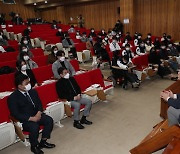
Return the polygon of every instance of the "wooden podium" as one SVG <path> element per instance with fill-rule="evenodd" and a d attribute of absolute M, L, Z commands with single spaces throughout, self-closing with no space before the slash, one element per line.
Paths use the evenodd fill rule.
<path fill-rule="evenodd" d="M 167 119 L 167 110 L 169 106 L 168 106 L 167 102 L 162 99 L 161 100 L 161 104 L 160 115 L 163 119 Z M 170 90 L 174 93 L 179 93 L 180 95 L 180 81 L 179 80 L 175 82 L 167 88 L 164 90 Z"/>
<path fill-rule="evenodd" d="M 165 120 L 155 126 L 153 129 L 144 139 L 139 145 L 132 149 L 130 151 L 131 154 L 150 154 L 159 150 L 163 148 L 169 144 L 175 138 L 180 139 L 180 127 L 177 125 L 176 125 L 169 127 L 168 124 L 167 120 Z M 176 150 L 176 148 L 174 149 L 172 148 L 171 150 Z M 177 144 L 176 145 L 177 147 Z M 180 150 L 179 151 L 180 153 Z"/>

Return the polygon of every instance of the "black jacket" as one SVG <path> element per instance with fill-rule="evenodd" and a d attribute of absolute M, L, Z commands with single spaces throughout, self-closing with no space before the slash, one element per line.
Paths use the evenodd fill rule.
<path fill-rule="evenodd" d="M 27 75 L 30 79 L 31 86 L 34 87 L 37 82 L 36 78 L 35 77 L 33 72 L 31 71 L 33 70 L 27 69 L 26 71 Z M 17 71 L 15 74 L 15 77 L 23 73 L 21 71 Z"/>
<path fill-rule="evenodd" d="M 57 81 L 56 86 L 56 90 L 59 98 L 62 99 L 67 99 L 68 101 L 72 101 L 74 100 L 74 96 L 78 96 L 76 95 L 81 94 L 81 90 L 78 84 L 74 78 L 72 77 L 71 77 L 68 79 L 61 78 Z"/>
<path fill-rule="evenodd" d="M 33 89 L 32 89 L 28 92 L 34 104 L 34 105 L 30 102 L 28 100 L 19 90 L 15 90 L 8 98 L 8 105 L 11 115 L 15 118 L 21 122 L 27 122 L 31 116 L 35 116 L 36 115 L 38 111 L 43 111 L 42 104 L 37 92 Z M 34 106 L 35 104 L 35 108 Z"/>

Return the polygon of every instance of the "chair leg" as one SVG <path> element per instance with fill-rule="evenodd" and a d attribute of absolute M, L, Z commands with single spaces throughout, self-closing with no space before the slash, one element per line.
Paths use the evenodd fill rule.
<path fill-rule="evenodd" d="M 59 120 L 55 125 L 61 128 L 65 126 L 64 125 L 63 126 Z"/>
<path fill-rule="evenodd" d="M 30 144 L 27 140 L 26 138 L 24 141 L 21 142 L 27 147 L 31 145 Z"/>

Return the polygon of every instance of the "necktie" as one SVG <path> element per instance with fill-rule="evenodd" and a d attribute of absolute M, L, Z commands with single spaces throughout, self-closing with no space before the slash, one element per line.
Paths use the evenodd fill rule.
<path fill-rule="evenodd" d="M 35 108 L 35 105 L 30 97 L 27 93 L 24 93 L 25 97 L 27 98 L 28 102 L 32 103 Z"/>

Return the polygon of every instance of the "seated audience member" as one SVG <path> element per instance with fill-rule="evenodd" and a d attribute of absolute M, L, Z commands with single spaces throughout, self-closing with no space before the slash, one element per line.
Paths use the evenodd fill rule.
<path fill-rule="evenodd" d="M 114 36 L 112 41 L 109 46 L 110 50 L 113 52 L 113 56 L 117 56 L 116 55 L 118 56 L 121 49 L 119 45 L 115 36 Z"/>
<path fill-rule="evenodd" d="M 136 49 L 136 54 L 140 56 L 143 55 L 147 54 L 146 53 L 146 48 L 144 42 L 140 42 L 138 47 Z"/>
<path fill-rule="evenodd" d="M 134 36 L 134 40 L 137 39 L 138 39 L 138 32 L 135 32 Z"/>
<path fill-rule="evenodd" d="M 30 32 L 31 34 L 32 30 L 30 25 L 28 25 L 28 27 L 24 30 L 23 34 L 25 35 L 23 36 L 30 37 Z"/>
<path fill-rule="evenodd" d="M 29 139 L 31 146 L 31 151 L 35 154 L 41 154 L 45 153 L 40 149 L 45 148 L 53 148 L 56 146 L 47 142 L 47 139 L 49 139 L 53 128 L 53 119 L 49 116 L 44 113 L 43 112 L 42 104 L 37 92 L 33 89 L 31 89 L 31 85 L 29 79 L 29 77 L 23 74 L 19 74 L 15 79 L 15 84 L 17 89 L 8 97 L 8 105 L 11 115 L 15 118 L 22 123 L 23 129 L 24 131 L 28 131 L 30 133 L 29 135 Z M 42 137 L 40 142 L 38 141 L 39 133 L 39 128 L 40 126 L 44 126 L 43 130 L 42 131 Z"/>
<path fill-rule="evenodd" d="M 127 43 L 128 44 L 131 46 L 129 47 L 132 47 L 131 44 L 130 45 L 127 39 L 125 39 L 122 45 L 122 47 L 125 47 Z"/>
<path fill-rule="evenodd" d="M 52 25 L 51 23 L 51 28 L 54 29 L 59 29 L 59 26 L 58 26 L 56 21 L 54 19 Z"/>
<path fill-rule="evenodd" d="M 120 42 L 121 44 L 121 38 L 119 34 L 119 33 L 116 34 L 116 38 L 119 44 Z"/>
<path fill-rule="evenodd" d="M 92 36 L 90 35 L 87 42 L 86 43 L 86 47 L 89 51 L 91 48 L 94 48 L 94 43 L 95 45 L 96 41 L 94 41 Z"/>
<path fill-rule="evenodd" d="M 106 36 L 102 41 L 103 45 L 105 46 L 110 44 L 110 42 L 108 36 Z"/>
<path fill-rule="evenodd" d="M 131 51 L 130 46 L 131 45 L 127 44 L 126 43 L 125 50 L 122 51 L 122 56 L 126 56 L 129 57 L 129 61 L 131 61 L 134 56 L 134 53 Z"/>
<path fill-rule="evenodd" d="M 131 66 L 132 68 L 133 64 L 132 62 L 126 54 L 125 56 L 119 57 L 117 60 L 117 66 L 121 68 L 120 69 L 119 72 L 120 70 L 123 77 L 124 77 L 123 88 L 126 89 L 127 87 L 128 80 L 132 85 L 132 88 L 138 88 L 140 86 L 140 82 L 137 77 L 133 72 Z"/>
<path fill-rule="evenodd" d="M 88 40 L 88 36 L 87 38 L 86 32 L 84 32 L 82 33 L 81 42 L 85 42 L 85 44 Z"/>
<path fill-rule="evenodd" d="M 51 50 L 51 54 L 48 55 L 48 62 L 49 64 L 53 64 L 57 59 L 56 60 L 56 55 L 58 51 L 58 50 L 57 46 L 53 46 Z"/>
<path fill-rule="evenodd" d="M 150 32 L 149 34 L 148 32 L 147 37 L 144 41 L 145 42 L 147 42 L 147 40 L 151 40 L 149 41 L 152 42 L 151 36 L 152 36 Z"/>
<path fill-rule="evenodd" d="M 180 54 L 177 49 L 175 45 L 174 44 L 170 42 L 168 45 L 167 49 L 169 57 L 170 56 L 172 56 L 179 57 L 179 53 Z"/>
<path fill-rule="evenodd" d="M 19 74 L 23 74 L 28 76 L 30 80 L 31 85 L 33 88 L 36 84 L 37 86 L 37 81 L 34 75 L 34 74 L 31 69 L 28 69 L 25 61 L 23 60 L 19 60 L 16 62 L 17 72 L 15 73 L 15 77 L 19 75 Z"/>
<path fill-rule="evenodd" d="M 156 36 L 154 43 L 155 50 L 156 49 L 160 49 L 161 45 L 161 44 L 158 38 Z"/>
<path fill-rule="evenodd" d="M 13 22 L 17 25 L 22 25 L 23 23 L 23 19 L 18 15 L 20 14 L 16 14 L 14 19 Z"/>
<path fill-rule="evenodd" d="M 107 34 L 103 28 L 99 34 L 99 35 L 103 37 L 107 36 Z"/>
<path fill-rule="evenodd" d="M 167 37 L 166 33 L 163 33 L 163 36 L 161 38 L 161 42 L 164 42 L 166 45 L 167 41 Z"/>
<path fill-rule="evenodd" d="M 56 36 L 57 36 L 61 37 L 62 41 L 64 38 L 64 31 L 63 33 L 61 28 L 59 28 L 56 34 Z"/>
<path fill-rule="evenodd" d="M 73 40 L 71 39 L 70 38 L 68 34 L 66 34 L 64 40 L 62 40 L 62 44 L 64 48 L 68 48 L 71 50 L 68 52 L 72 53 L 73 57 L 76 58 L 77 58 L 76 48 L 75 48 Z"/>
<path fill-rule="evenodd" d="M 3 46 L 7 46 L 8 44 L 8 38 L 4 35 L 2 30 L 0 30 L 0 45 Z"/>
<path fill-rule="evenodd" d="M 20 49 L 22 46 L 26 46 L 27 49 L 29 49 L 33 48 L 29 37 L 23 36 L 25 37 L 22 37 L 20 44 L 21 42 Z"/>
<path fill-rule="evenodd" d="M 20 52 L 18 56 L 17 55 L 17 60 L 19 60 L 21 58 L 23 57 L 20 57 L 20 54 L 23 53 L 27 53 L 30 58 L 33 58 L 34 57 L 31 51 L 24 45 L 23 44 L 20 48 Z"/>
<path fill-rule="evenodd" d="M 95 69 L 99 68 L 102 69 L 103 69 L 102 66 L 103 68 L 102 63 L 102 57 L 98 55 L 94 61 L 93 59 L 92 66 L 92 70 Z"/>
<path fill-rule="evenodd" d="M 140 32 L 137 37 L 137 39 L 134 39 L 134 45 L 137 46 L 141 43 L 139 42 L 142 42 L 142 34 Z"/>
<path fill-rule="evenodd" d="M 5 14 L 0 14 L 0 25 L 5 25 Z"/>
<path fill-rule="evenodd" d="M 161 46 L 161 50 L 160 48 L 159 54 L 162 62 L 163 61 L 167 61 L 171 69 L 175 72 L 177 72 L 178 66 L 177 62 L 176 62 L 169 58 L 169 54 L 167 49 L 164 42 L 163 44 L 162 42 Z"/>
<path fill-rule="evenodd" d="M 76 33 L 76 31 L 73 24 L 72 26 L 71 24 L 70 30 L 69 28 L 68 33 Z"/>
<path fill-rule="evenodd" d="M 151 41 L 151 39 L 146 39 L 145 46 L 146 51 L 148 54 L 153 46 L 154 48 L 154 46 Z"/>
<path fill-rule="evenodd" d="M 173 43 L 172 40 L 171 36 L 169 34 L 167 37 L 166 48 L 168 45 L 169 44 Z"/>
<path fill-rule="evenodd" d="M 112 36 L 115 36 L 117 33 L 115 29 L 114 28 L 111 32 Z"/>
<path fill-rule="evenodd" d="M 109 30 L 107 35 L 110 41 L 113 37 L 112 34 L 112 32 L 113 31 Z"/>
<path fill-rule="evenodd" d="M 87 99 L 88 98 L 83 98 L 81 95 L 81 90 L 78 84 L 74 78 L 69 76 L 71 75 L 69 74 L 67 69 L 62 67 L 58 69 L 58 72 L 60 76 L 60 78 L 57 82 L 56 85 L 56 90 L 58 95 L 60 99 L 64 99 L 70 102 L 72 107 L 74 108 L 74 112 L 73 116 L 74 120 L 74 124 L 73 124 L 75 128 L 80 129 L 84 129 L 85 127 L 81 124 L 91 125 L 92 123 L 92 122 L 87 120 L 86 117 L 89 116 L 92 104 L 91 100 Z M 85 107 L 81 121 L 80 118 L 80 107 L 82 104 L 86 106 Z"/>
<path fill-rule="evenodd" d="M 166 101 L 168 103 L 169 107 L 167 111 L 168 121 L 168 125 L 171 126 L 180 124 L 180 94 L 173 94 L 173 92 L 169 90 L 170 91 L 165 91 L 161 92 L 160 97 Z M 180 80 L 180 73 L 178 73 L 178 80 Z"/>
<path fill-rule="evenodd" d="M 60 79 L 60 74 L 59 76 L 58 69 L 61 67 L 63 67 L 67 69 L 70 75 L 70 76 L 74 76 L 76 74 L 74 69 L 70 62 L 69 61 L 65 59 L 65 55 L 64 51 L 58 51 L 56 54 L 57 60 L 53 63 L 52 68 L 52 69 L 54 76 L 55 79 Z"/>
<path fill-rule="evenodd" d="M 100 33 L 98 33 L 96 39 L 97 42 L 102 42 L 102 35 L 101 37 Z"/>
<path fill-rule="evenodd" d="M 103 60 L 107 61 L 106 60 L 108 61 L 110 66 L 111 66 L 111 63 L 110 58 L 107 51 L 105 46 L 103 45 L 102 41 L 97 41 L 94 45 L 95 54 L 98 56 L 100 56 L 102 59 Z"/>
<path fill-rule="evenodd" d="M 89 36 L 96 37 L 97 36 L 95 32 L 94 28 L 91 28 L 91 30 L 89 34 Z"/>
<path fill-rule="evenodd" d="M 76 34 L 76 39 L 79 39 L 80 41 L 81 37 L 80 31 L 77 31 Z"/>
<path fill-rule="evenodd" d="M 0 53 L 5 53 L 6 52 L 4 48 L 0 45 Z"/>
<path fill-rule="evenodd" d="M 125 40 L 126 39 L 129 41 L 133 40 L 132 39 L 131 35 L 130 37 L 130 32 L 126 32 Z"/>
<path fill-rule="evenodd" d="M 29 56 L 28 53 L 24 52 L 20 53 L 20 59 L 25 61 L 27 66 L 27 69 L 31 69 L 38 68 L 38 67 L 37 63 L 32 60 Z"/>

